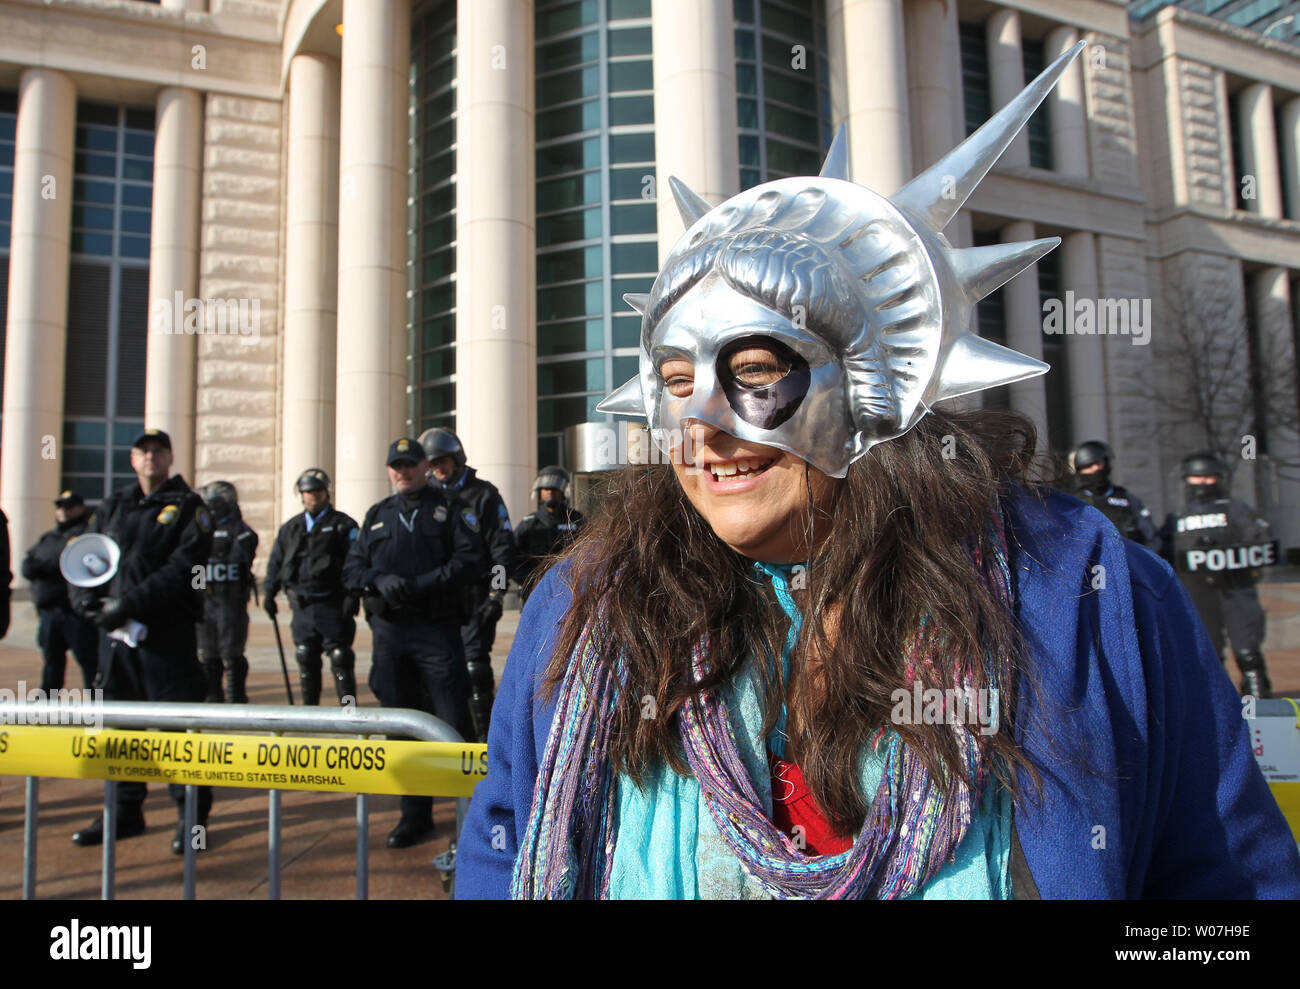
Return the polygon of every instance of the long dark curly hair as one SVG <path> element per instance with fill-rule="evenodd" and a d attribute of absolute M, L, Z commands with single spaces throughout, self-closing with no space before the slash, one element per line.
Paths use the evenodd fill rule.
<path fill-rule="evenodd" d="M 1001 685 L 998 730 L 983 743 L 991 769 L 1014 794 L 1017 766 L 1027 769 L 1036 786 L 1039 777 L 1014 741 L 1012 688 L 1024 669 L 1024 646 L 1012 612 L 989 589 L 972 564 L 972 549 L 990 550 L 987 522 L 1005 486 L 1027 482 L 1034 467 L 1035 431 L 1029 420 L 1008 411 L 930 413 L 905 435 L 874 447 L 850 468 L 829 506 L 811 506 L 804 524 L 811 534 L 819 511 L 829 514 L 832 534 L 817 549 L 806 570 L 806 589 L 795 596 L 805 624 L 791 660 L 791 684 L 782 683 L 779 662 L 756 664 L 765 702 L 765 734 L 775 727 L 783 702 L 789 702 L 791 721 L 802 726 L 799 765 L 817 803 L 837 833 L 846 837 L 861 830 L 873 793 L 864 793 L 857 772 L 860 753 L 882 726 L 891 724 L 892 692 L 905 685 L 905 647 L 927 615 L 935 686 L 954 686 L 958 665 L 969 664 L 974 688 L 987 686 L 988 654 L 1011 656 L 1014 683 Z M 541 685 L 543 695 L 555 693 L 583 629 L 599 614 L 604 634 L 596 644 L 605 663 L 622 653 L 626 686 L 619 693 L 609 747 L 613 767 L 641 784 L 652 767 L 665 763 L 678 773 L 689 774 L 679 736 L 678 713 L 695 692 L 728 682 L 748 656 L 779 657 L 790 624 L 764 574 L 721 541 L 684 493 L 671 465 L 626 466 L 611 475 L 600 509 L 565 554 L 573 597 Z M 950 794 L 967 776 L 956 734 L 948 724 L 903 724 L 892 726 L 922 759 L 936 784 Z M 708 677 L 696 685 L 688 672 L 692 647 L 709 633 Z M 838 626 L 829 636 L 822 618 L 837 611 Z"/>

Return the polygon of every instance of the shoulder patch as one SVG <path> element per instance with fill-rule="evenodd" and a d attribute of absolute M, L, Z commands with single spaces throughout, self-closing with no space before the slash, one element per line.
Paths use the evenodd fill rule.
<path fill-rule="evenodd" d="M 434 520 L 439 523 L 442 523 L 446 521 L 448 514 L 446 506 L 442 505 L 437 505 L 433 514 Z"/>
<path fill-rule="evenodd" d="M 200 530 L 206 534 L 212 530 L 212 521 L 209 513 L 206 508 L 200 507 L 196 511 L 195 516 L 195 520 Z"/>
<path fill-rule="evenodd" d="M 467 508 L 461 510 L 461 517 L 469 529 L 473 532 L 478 533 L 480 528 L 478 519 L 474 512 Z"/>
<path fill-rule="evenodd" d="M 384 526 L 384 522 L 381 520 L 374 523 L 369 527 L 373 531 L 381 528 Z"/>
<path fill-rule="evenodd" d="M 159 513 L 156 517 L 157 522 L 162 525 L 167 525 L 174 521 L 178 514 L 178 510 L 175 505 L 166 505 Z"/>
<path fill-rule="evenodd" d="M 355 526 L 349 530 L 348 537 L 349 541 L 355 541 L 357 538 L 359 533 L 359 529 Z"/>

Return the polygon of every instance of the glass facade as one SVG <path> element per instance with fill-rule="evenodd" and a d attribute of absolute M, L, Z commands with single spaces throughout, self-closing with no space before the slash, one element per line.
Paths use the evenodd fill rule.
<path fill-rule="evenodd" d="M 62 486 L 79 492 L 88 499 L 97 499 L 134 479 L 129 460 L 130 443 L 143 426 L 146 344 L 149 314 L 148 279 L 155 122 L 153 111 L 82 102 L 77 106 L 65 382 Z"/>
<path fill-rule="evenodd" d="M 610 390 L 636 374 L 640 317 L 623 302 L 623 294 L 648 292 L 657 271 L 656 186 L 650 0 L 538 0 L 535 16 L 538 459 L 540 464 L 564 463 L 563 430 L 570 425 L 607 418 L 594 407 Z"/>
<path fill-rule="evenodd" d="M 4 355 L 7 320 L 7 296 L 9 277 L 9 255 L 10 251 L 17 106 L 17 94 L 11 91 L 0 93 L 0 400 L 3 395 Z"/>
<path fill-rule="evenodd" d="M 408 416 L 414 433 L 436 426 L 455 429 L 455 328 L 456 88 L 456 0 L 435 0 L 421 4 L 413 13 L 411 47 L 410 212 L 408 230 L 409 299 L 408 322 L 409 397 Z"/>
<path fill-rule="evenodd" d="M 773 179 L 794 175 L 817 175 L 831 140 L 829 81 L 823 0 L 734 0 L 740 186 L 742 190 Z"/>

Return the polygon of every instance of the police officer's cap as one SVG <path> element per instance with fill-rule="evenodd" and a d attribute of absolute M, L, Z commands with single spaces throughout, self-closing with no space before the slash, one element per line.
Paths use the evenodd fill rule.
<path fill-rule="evenodd" d="M 132 448 L 141 448 L 144 443 L 149 440 L 153 440 L 157 442 L 164 448 L 170 451 L 173 449 L 169 435 L 164 431 L 157 429 L 146 429 L 135 438 L 132 444 Z"/>
<path fill-rule="evenodd" d="M 1214 476 L 1222 478 L 1226 475 L 1226 466 L 1220 458 L 1212 452 L 1205 451 L 1188 455 L 1182 462 L 1182 471 L 1183 477 L 1200 476 Z"/>
<path fill-rule="evenodd" d="M 69 490 L 63 490 L 54 501 L 55 506 L 63 508 L 81 506 L 85 504 L 83 496 L 75 491 Z"/>
<path fill-rule="evenodd" d="M 388 450 L 386 464 L 391 467 L 395 462 L 406 461 L 413 463 L 418 463 L 426 459 L 425 451 L 418 440 L 408 437 L 403 437 L 393 441 Z"/>
<path fill-rule="evenodd" d="M 1080 444 L 1073 454 L 1073 466 L 1076 471 L 1097 464 L 1108 465 L 1113 458 L 1113 453 L 1110 447 L 1105 442 L 1093 440 Z"/>
<path fill-rule="evenodd" d="M 298 492 L 306 492 L 324 490 L 328 490 L 330 481 L 326 472 L 318 468 L 311 468 L 304 471 L 296 481 L 296 488 Z"/>
<path fill-rule="evenodd" d="M 433 461 L 445 456 L 452 456 L 458 470 L 466 465 L 467 459 L 463 446 L 455 433 L 444 428 L 435 427 L 425 431 L 420 437 L 420 442 L 429 461 Z"/>

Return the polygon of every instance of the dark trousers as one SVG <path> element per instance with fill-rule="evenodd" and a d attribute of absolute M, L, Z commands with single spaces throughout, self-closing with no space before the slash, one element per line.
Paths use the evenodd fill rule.
<path fill-rule="evenodd" d="M 203 659 L 226 659 L 242 657 L 246 646 L 249 623 L 246 599 L 240 593 L 230 594 L 222 593 L 208 596 L 204 605 L 204 619 L 197 627 L 199 651 Z"/>
<path fill-rule="evenodd" d="M 82 671 L 83 685 L 88 688 L 94 684 L 98 668 L 99 632 L 93 623 L 77 616 L 66 604 L 55 607 L 39 609 L 37 639 L 43 658 L 41 689 L 47 692 L 60 690 L 64 687 L 67 650 L 71 650 Z"/>
<path fill-rule="evenodd" d="M 182 619 L 169 628 L 149 627 L 148 637 L 134 650 L 102 633 L 100 639 L 100 666 L 97 685 L 103 688 L 105 701 L 201 702 L 205 695 L 204 677 L 198 662 L 194 623 Z M 147 792 L 147 785 L 140 782 L 118 782 L 116 788 L 119 820 L 139 816 Z M 206 824 L 213 798 L 211 786 L 199 786 L 197 794 L 197 821 Z M 183 816 L 184 784 L 169 784 L 169 793 Z"/>
<path fill-rule="evenodd" d="M 354 642 L 356 630 L 356 619 L 342 613 L 342 598 L 316 599 L 301 598 L 292 600 L 291 634 L 295 646 L 306 646 L 315 657 L 315 672 L 321 672 L 321 652 L 328 652 L 336 648 L 350 648 Z"/>
<path fill-rule="evenodd" d="M 1260 651 L 1266 630 L 1266 615 L 1259 601 L 1257 590 L 1254 584 L 1228 588 L 1207 586 L 1204 581 L 1186 580 L 1185 584 L 1221 659 L 1226 636 L 1236 656 Z"/>
<path fill-rule="evenodd" d="M 444 721 L 466 738 L 472 737 L 468 706 L 470 692 L 459 628 L 454 624 L 436 624 L 417 620 L 397 622 L 372 616 L 373 647 L 370 686 L 383 706 L 425 710 Z M 432 798 L 425 796 L 404 796 L 401 800 L 402 819 L 424 823 L 432 822 Z"/>

